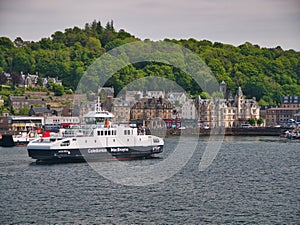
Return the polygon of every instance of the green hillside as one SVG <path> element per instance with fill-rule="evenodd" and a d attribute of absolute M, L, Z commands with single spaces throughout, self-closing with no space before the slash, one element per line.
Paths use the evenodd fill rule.
<path fill-rule="evenodd" d="M 115 31 L 112 21 L 102 26 L 100 21 L 94 21 L 83 28 L 75 27 L 56 32 L 48 38 L 43 38 L 37 42 L 23 41 L 20 37 L 13 41 L 5 37 L 0 37 L 0 70 L 9 73 L 29 73 L 34 74 L 38 72 L 42 77 L 51 76 L 58 76 L 66 87 L 75 90 L 78 83 L 88 66 L 104 53 L 123 44 L 140 40 L 124 30 Z M 204 40 L 199 41 L 194 39 L 184 40 L 164 40 L 179 44 L 193 51 L 202 58 L 215 74 L 220 83 L 223 79 L 228 84 L 228 88 L 234 92 L 240 85 L 247 97 L 255 97 L 261 105 L 275 105 L 279 103 L 282 95 L 300 95 L 300 53 L 293 50 L 282 50 L 279 46 L 275 48 L 264 48 L 247 42 L 243 45 L 237 46 Z M 110 80 L 108 85 L 113 85 L 117 91 L 121 90 L 126 84 L 137 78 L 154 75 L 171 78 L 192 94 L 197 94 L 201 92 L 200 88 L 196 89 L 192 81 L 181 71 L 168 65 L 164 65 L 152 63 L 140 63 L 123 69 Z"/>

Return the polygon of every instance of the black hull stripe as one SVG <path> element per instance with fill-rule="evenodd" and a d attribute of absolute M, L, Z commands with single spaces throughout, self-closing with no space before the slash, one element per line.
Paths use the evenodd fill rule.
<path fill-rule="evenodd" d="M 149 147 L 139 147 L 131 148 L 127 147 L 105 148 L 96 148 L 74 149 L 66 149 L 52 150 L 32 149 L 28 148 L 28 153 L 31 158 L 44 161 L 71 161 L 69 162 L 76 161 L 88 161 L 99 160 L 103 161 L 108 160 L 113 160 L 144 158 L 150 157 L 163 151 L 163 146 L 154 146 Z"/>

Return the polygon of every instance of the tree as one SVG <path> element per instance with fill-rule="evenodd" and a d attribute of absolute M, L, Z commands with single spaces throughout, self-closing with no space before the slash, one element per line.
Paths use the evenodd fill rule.
<path fill-rule="evenodd" d="M 104 28 L 99 21 L 95 20 L 91 23 L 86 23 L 83 29 L 78 27 L 68 28 L 63 31 L 56 31 L 49 37 L 42 38 L 39 42 L 26 42 L 19 37 L 13 42 L 8 38 L 0 37 L 0 72 L 4 71 L 9 73 L 15 72 L 33 73 L 38 72 L 42 77 L 51 76 L 59 76 L 66 87 L 75 89 L 84 72 L 97 58 L 107 51 L 124 44 L 138 40 L 132 35 L 122 29 L 116 32 L 113 21 L 109 21 Z M 180 45 L 189 49 L 203 60 L 214 73 L 220 83 L 223 79 L 227 84 L 227 90 L 233 92 L 240 85 L 245 93 L 249 98 L 256 97 L 260 105 L 278 105 L 283 95 L 300 95 L 300 52 L 292 50 L 286 51 L 279 47 L 273 48 L 264 48 L 247 42 L 237 47 L 227 44 L 205 40 L 199 41 L 192 38 L 186 40 L 165 39 L 165 41 Z M 172 67 L 161 64 L 153 66 L 153 62 L 146 61 L 134 64 L 135 70 L 128 68 L 118 72 L 114 78 L 110 80 L 110 84 L 118 89 L 123 88 L 128 82 L 151 75 L 163 77 L 175 82 L 185 89 L 189 94 L 198 95 L 202 91 L 201 87 L 185 73 L 205 75 L 209 70 L 195 71 L 197 60 L 193 60 L 194 57 L 184 57 L 174 54 L 171 59 L 177 67 Z M 127 59 L 131 57 L 129 52 L 122 52 L 122 58 Z M 142 49 L 136 48 L 135 53 L 148 54 Z M 96 81 L 91 78 L 88 85 L 96 86 Z M 190 65 L 184 72 L 177 68 L 184 68 L 188 61 Z M 144 43 L 158 44 L 148 39 Z M 14 81 L 13 87 L 19 82 Z M 157 57 L 162 57 L 158 51 Z M 107 68 L 103 69 L 108 72 Z"/>
<path fill-rule="evenodd" d="M 117 38 L 122 39 L 130 38 L 133 37 L 131 34 L 122 29 L 120 29 L 117 35 Z"/>
<path fill-rule="evenodd" d="M 254 118 L 250 118 L 252 119 L 249 119 L 249 124 L 253 126 L 256 124 L 256 120 Z"/>
<path fill-rule="evenodd" d="M 115 48 L 120 46 L 126 43 L 124 40 L 119 39 L 115 39 L 109 42 L 105 45 L 105 50 L 108 51 Z"/>
<path fill-rule="evenodd" d="M 12 70 L 15 71 L 21 72 L 22 71 L 25 73 L 29 73 L 32 69 L 32 65 L 34 62 L 32 61 L 34 61 L 32 56 L 27 54 L 24 50 L 18 50 L 15 55 L 12 62 Z"/>
<path fill-rule="evenodd" d="M 28 115 L 30 110 L 30 108 L 29 107 L 25 105 L 25 106 L 19 109 L 18 114 L 19 115 Z"/>
<path fill-rule="evenodd" d="M 212 97 L 208 94 L 210 93 L 205 92 L 201 92 L 200 95 L 201 98 L 204 99 L 209 99 Z"/>
<path fill-rule="evenodd" d="M 65 43 L 66 40 L 65 35 L 65 34 L 60 31 L 56 31 L 53 35 L 51 35 L 53 42 L 64 43 Z"/>
<path fill-rule="evenodd" d="M 257 121 L 257 125 L 261 126 L 264 122 L 265 121 L 261 118 L 260 117 Z"/>
<path fill-rule="evenodd" d="M 103 49 L 102 49 L 100 40 L 94 37 L 89 37 L 88 42 L 87 40 L 86 48 L 92 53 L 93 57 L 97 58 L 98 56 L 99 58 L 102 53 L 103 53 Z"/>
<path fill-rule="evenodd" d="M 251 77 L 249 82 L 246 83 L 243 89 L 245 94 L 250 97 L 251 97 L 255 96 L 258 101 L 266 94 L 268 93 L 267 86 L 267 85 L 264 81 L 262 76 L 255 76 Z"/>
<path fill-rule="evenodd" d="M 109 42 L 113 40 L 114 40 L 114 33 L 110 30 L 105 30 L 102 36 L 101 42 L 104 46 Z"/>
<path fill-rule="evenodd" d="M 9 38 L 5 37 L 0 37 L 0 47 L 1 47 L 0 49 L 10 49 L 14 48 L 14 44 Z"/>
<path fill-rule="evenodd" d="M 12 86 L 15 87 L 22 83 L 22 79 L 21 75 L 17 74 L 19 73 L 14 72 L 12 74 L 11 72 L 10 78 L 11 76 Z"/>
<path fill-rule="evenodd" d="M 64 93 L 64 86 L 63 86 L 59 84 L 53 84 L 53 89 L 55 96 L 62 96 Z"/>
<path fill-rule="evenodd" d="M 105 29 L 111 31 L 111 32 L 115 32 L 114 25 L 113 26 L 113 21 L 112 19 L 109 23 L 108 21 L 105 27 Z"/>

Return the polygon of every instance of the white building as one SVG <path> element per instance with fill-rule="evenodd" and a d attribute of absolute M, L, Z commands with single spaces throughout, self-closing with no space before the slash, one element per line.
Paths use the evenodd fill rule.
<path fill-rule="evenodd" d="M 156 98 L 160 98 L 160 97 L 164 98 L 165 96 L 165 92 L 163 91 L 147 91 L 146 93 L 146 97 L 149 98 L 154 98 L 152 97 Z"/>
<path fill-rule="evenodd" d="M 181 105 L 182 105 L 186 102 L 187 98 L 187 96 L 185 92 L 169 92 L 167 95 L 167 97 L 168 101 L 172 103 L 172 104 L 176 106 Z"/>
<path fill-rule="evenodd" d="M 191 99 L 187 99 L 189 100 L 186 100 L 183 104 L 181 108 L 181 119 L 188 119 L 193 120 L 197 119 L 197 109 L 193 100 Z"/>
<path fill-rule="evenodd" d="M 230 98 L 224 99 L 201 99 L 199 96 L 196 101 L 198 116 L 198 121 L 201 123 L 207 124 L 211 127 L 221 126 L 228 127 L 238 127 L 242 124 L 248 123 L 250 119 L 255 119 L 255 120 L 259 119 L 260 112 L 260 108 L 255 99 L 246 99 L 240 87 L 239 87 L 236 95 L 234 99 Z M 221 82 L 222 86 L 225 87 L 225 82 Z M 223 89 L 222 92 L 226 93 L 226 90 Z"/>

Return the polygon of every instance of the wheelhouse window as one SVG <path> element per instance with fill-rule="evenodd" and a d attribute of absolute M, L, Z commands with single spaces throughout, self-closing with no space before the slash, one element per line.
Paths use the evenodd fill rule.
<path fill-rule="evenodd" d="M 131 131 L 129 130 L 124 130 L 124 135 L 131 135 Z M 133 133 L 133 132 L 132 131 L 132 133 Z"/>
<path fill-rule="evenodd" d="M 116 135 L 117 131 L 115 130 L 104 130 L 106 131 L 100 130 L 102 131 L 97 131 L 97 135 L 99 136 L 103 136 L 104 135 L 106 136 L 109 135 L 107 136 Z M 125 135 L 129 135 L 129 130 L 128 132 L 127 130 Z"/>

